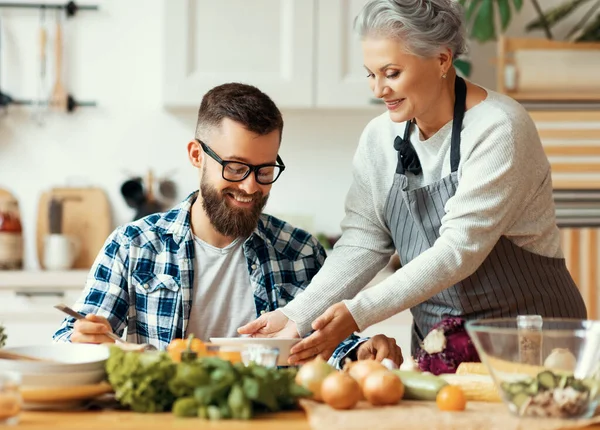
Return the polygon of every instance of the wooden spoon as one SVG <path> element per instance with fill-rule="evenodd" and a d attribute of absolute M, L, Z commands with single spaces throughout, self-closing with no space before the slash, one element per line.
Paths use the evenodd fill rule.
<path fill-rule="evenodd" d="M 51 104 L 57 111 L 66 112 L 67 98 L 67 92 L 62 81 L 62 52 L 63 48 L 62 39 L 62 32 L 60 14 L 60 10 L 56 16 L 55 54 L 55 81 L 51 97 Z"/>

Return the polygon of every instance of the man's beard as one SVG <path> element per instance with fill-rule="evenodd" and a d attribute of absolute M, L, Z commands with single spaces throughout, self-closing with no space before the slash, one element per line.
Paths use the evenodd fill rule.
<path fill-rule="evenodd" d="M 226 188 L 220 192 L 206 181 L 203 174 L 200 188 L 200 192 L 202 197 L 202 205 L 211 223 L 220 234 L 229 237 L 248 237 L 256 228 L 263 209 L 267 202 L 268 197 L 259 192 L 250 195 L 236 189 L 230 188 Z M 228 193 L 238 197 L 253 198 L 252 207 L 248 208 L 241 208 L 231 207 L 226 201 Z"/>

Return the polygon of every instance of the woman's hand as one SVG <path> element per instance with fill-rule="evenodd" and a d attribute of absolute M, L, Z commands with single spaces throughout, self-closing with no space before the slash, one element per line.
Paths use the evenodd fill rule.
<path fill-rule="evenodd" d="M 290 351 L 289 363 L 295 365 L 302 364 L 319 355 L 325 360 L 329 359 L 332 354 L 340 343 L 354 332 L 358 330 L 358 326 L 345 304 L 338 303 L 328 308 L 323 314 L 313 322 L 312 327 L 316 331 L 311 335 L 294 346 Z"/>
<path fill-rule="evenodd" d="M 249 335 L 253 337 L 295 338 L 299 337 L 295 322 L 289 320 L 281 310 L 277 310 L 263 314 L 255 320 L 239 328 L 237 333 Z"/>

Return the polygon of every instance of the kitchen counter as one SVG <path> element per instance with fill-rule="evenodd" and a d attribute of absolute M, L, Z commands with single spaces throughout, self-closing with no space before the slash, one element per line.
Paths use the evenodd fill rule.
<path fill-rule="evenodd" d="M 222 429 L 269 430 L 311 430 L 303 411 L 295 411 L 272 414 L 267 414 L 249 421 L 234 421 L 230 420 L 212 421 L 207 421 L 196 418 L 179 418 L 170 413 L 152 414 L 141 414 L 125 411 L 112 411 L 63 412 L 59 411 L 48 412 L 38 411 L 23 411 L 18 425 L 13 428 L 18 429 L 103 430 L 139 429 L 150 430 L 164 430 L 168 429 L 187 430 L 196 430 L 200 428 Z"/>
<path fill-rule="evenodd" d="M 14 429 L 21 429 L 102 430 L 140 429 L 153 430 L 175 429 L 180 430 L 196 430 L 200 428 L 239 430 L 311 430 L 305 415 L 303 411 L 295 411 L 272 414 L 267 414 L 249 421 L 234 421 L 230 420 L 212 421 L 207 421 L 194 418 L 178 418 L 170 413 L 154 414 L 141 414 L 125 411 L 49 412 L 35 411 L 23 411 L 20 422 Z M 600 430 L 600 425 L 585 427 L 586 430 Z"/>

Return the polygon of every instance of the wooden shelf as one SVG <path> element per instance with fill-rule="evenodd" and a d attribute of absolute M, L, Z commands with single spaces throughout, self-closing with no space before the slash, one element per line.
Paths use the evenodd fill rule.
<path fill-rule="evenodd" d="M 583 101 L 596 101 L 600 102 L 600 93 L 594 92 L 578 92 L 574 91 L 566 92 L 526 91 L 506 91 L 505 94 L 518 101 L 539 101 L 550 102 L 557 101 L 555 102 L 576 101 L 578 102 Z"/>
<path fill-rule="evenodd" d="M 83 289 L 89 270 L 72 270 L 70 271 L 0 271 L 0 289 L 7 289 L 11 288 L 20 289 L 71 288 Z"/>
<path fill-rule="evenodd" d="M 539 122 L 600 122 L 600 109 L 596 110 L 537 110 L 532 108 L 528 110 L 529 114 L 534 121 Z"/>

